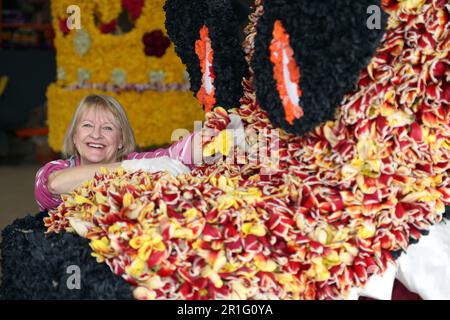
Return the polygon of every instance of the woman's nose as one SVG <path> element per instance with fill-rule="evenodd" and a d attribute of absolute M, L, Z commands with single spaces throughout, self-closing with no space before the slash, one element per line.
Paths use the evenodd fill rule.
<path fill-rule="evenodd" d="M 93 130 L 91 132 L 91 136 L 96 139 L 101 138 L 101 127 L 99 126 L 94 126 Z"/>

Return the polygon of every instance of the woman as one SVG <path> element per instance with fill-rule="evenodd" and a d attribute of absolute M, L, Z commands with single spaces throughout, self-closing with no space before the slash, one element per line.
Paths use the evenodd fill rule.
<path fill-rule="evenodd" d="M 157 163 L 159 170 L 166 170 L 175 175 L 189 170 L 174 159 L 188 165 L 192 163 L 192 134 L 166 149 L 159 149 L 153 152 L 135 153 L 135 140 L 133 132 L 123 107 L 112 97 L 104 95 L 90 95 L 82 99 L 65 134 L 63 152 L 69 160 L 57 160 L 46 164 L 36 173 L 35 192 L 36 200 L 41 210 L 48 210 L 56 208 L 62 201 L 60 196 L 72 191 L 86 181 L 94 177 L 95 173 L 102 167 L 113 170 L 121 165 L 130 170 L 141 168 L 151 171 L 155 171 Z M 167 157 L 164 159 L 155 159 L 159 157 Z M 133 159 L 143 159 L 138 161 Z"/>

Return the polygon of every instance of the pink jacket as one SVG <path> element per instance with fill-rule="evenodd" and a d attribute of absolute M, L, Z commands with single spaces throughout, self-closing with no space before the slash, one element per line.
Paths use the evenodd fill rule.
<path fill-rule="evenodd" d="M 50 193 L 47 186 L 49 175 L 55 171 L 71 167 L 71 160 L 64 160 L 60 159 L 60 160 L 51 161 L 38 170 L 36 175 L 35 184 L 35 197 L 41 211 L 46 210 L 50 210 L 56 208 L 62 201 L 61 197 Z M 135 159 L 152 158 L 167 156 L 173 159 L 178 160 L 187 165 L 192 165 L 192 156 L 191 149 L 193 134 L 192 134 L 187 137 L 172 145 L 166 149 L 161 148 L 155 151 L 145 152 L 140 153 L 134 152 L 127 156 L 127 160 Z M 77 158 L 73 163 L 72 166 L 78 166 L 79 162 Z"/>

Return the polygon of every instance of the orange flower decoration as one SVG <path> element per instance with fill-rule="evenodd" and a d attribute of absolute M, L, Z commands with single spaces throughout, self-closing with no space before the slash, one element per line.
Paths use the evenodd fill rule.
<path fill-rule="evenodd" d="M 216 102 L 215 95 L 214 79 L 215 77 L 214 72 L 212 67 L 213 63 L 213 51 L 211 45 L 211 40 L 209 36 L 209 31 L 207 26 L 203 26 L 200 30 L 200 39 L 196 41 L 195 46 L 195 51 L 200 61 L 202 76 L 202 85 L 200 89 L 197 94 L 197 97 L 201 104 L 205 105 L 205 112 L 211 111 Z"/>
<path fill-rule="evenodd" d="M 286 121 L 292 125 L 294 120 L 301 118 L 304 114 L 303 109 L 298 104 L 298 98 L 302 95 L 302 91 L 299 89 L 300 71 L 294 58 L 292 48 L 289 42 L 289 36 L 286 31 L 281 22 L 278 20 L 274 23 L 273 38 L 270 47 L 270 59 L 274 66 L 274 78 L 277 83 L 277 88 L 284 108 Z M 291 86 L 291 90 L 287 89 Z"/>

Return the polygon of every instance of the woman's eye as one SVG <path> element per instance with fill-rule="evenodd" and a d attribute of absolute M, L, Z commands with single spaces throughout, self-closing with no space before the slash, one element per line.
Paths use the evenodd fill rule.
<path fill-rule="evenodd" d="M 84 124 L 83 123 L 82 127 L 86 128 L 90 128 L 93 126 L 90 124 L 86 124 L 88 123 Z"/>
<path fill-rule="evenodd" d="M 106 126 L 108 127 L 103 127 L 103 129 L 108 131 L 112 131 L 114 129 L 112 127 Z"/>

